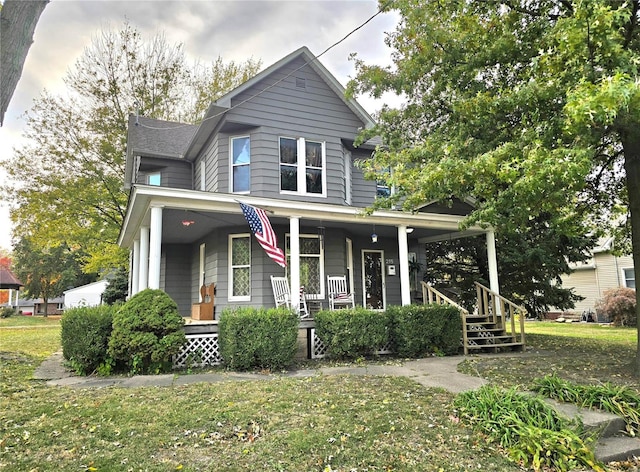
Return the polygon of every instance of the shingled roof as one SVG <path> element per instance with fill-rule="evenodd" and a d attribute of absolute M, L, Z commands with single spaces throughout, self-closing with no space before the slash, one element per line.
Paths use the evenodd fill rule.
<path fill-rule="evenodd" d="M 7 267 L 0 266 L 0 289 L 18 289 L 24 285 L 19 280 Z"/>

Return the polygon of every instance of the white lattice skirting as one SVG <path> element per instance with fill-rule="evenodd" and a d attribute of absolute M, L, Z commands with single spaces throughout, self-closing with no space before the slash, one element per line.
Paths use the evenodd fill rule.
<path fill-rule="evenodd" d="M 188 367 L 200 367 L 210 365 L 219 365 L 222 361 L 218 339 L 218 333 L 211 333 L 209 334 L 186 335 L 187 341 L 183 346 L 180 352 L 173 358 L 173 368 Z"/>
<path fill-rule="evenodd" d="M 325 358 L 328 354 L 328 349 L 317 335 L 315 329 L 311 329 L 311 335 L 312 339 L 311 346 L 311 359 Z M 389 342 L 379 349 L 375 351 L 375 354 L 380 355 L 390 354 L 393 352 L 391 348 L 391 343 Z"/>

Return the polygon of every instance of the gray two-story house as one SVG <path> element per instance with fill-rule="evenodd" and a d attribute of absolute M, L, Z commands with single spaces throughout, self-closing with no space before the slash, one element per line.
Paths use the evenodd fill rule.
<path fill-rule="evenodd" d="M 327 276 L 345 275 L 358 305 L 376 309 L 413 302 L 417 278 L 410 271 L 410 259 L 425 265 L 423 246 L 428 241 L 486 233 L 489 248 L 492 288 L 498 289 L 493 232 L 475 226 L 461 233 L 458 226 L 471 207 L 462 201 L 451 207 L 429 203 L 411 213 L 398 210 L 376 211 L 365 217 L 363 211 L 377 196 L 392 190 L 377 182 L 365 180 L 357 162 L 369 159 L 376 146 L 371 142 L 354 148 L 354 141 L 360 130 L 373 124 L 371 116 L 354 100 L 345 99 L 344 89 L 306 47 L 293 52 L 213 103 L 199 126 L 131 116 L 129 123 L 125 185 L 131 193 L 118 244 L 131 250 L 131 294 L 148 287 L 163 289 L 176 301 L 183 316 L 190 316 L 192 304 L 199 301 L 201 285 L 215 283 L 215 313 L 228 306 L 274 306 L 270 275 L 288 277 L 293 302 L 297 302 L 300 284 L 319 307 L 327 308 Z M 238 202 L 265 210 L 286 256 L 286 268 L 275 263 L 255 240 Z"/>

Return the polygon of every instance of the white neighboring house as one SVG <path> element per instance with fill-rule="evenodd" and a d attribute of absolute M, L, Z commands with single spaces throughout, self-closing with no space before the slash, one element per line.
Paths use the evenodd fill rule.
<path fill-rule="evenodd" d="M 96 306 L 102 304 L 102 295 L 108 284 L 108 280 L 101 280 L 89 284 L 64 291 L 64 309 L 67 309 L 84 306 Z"/>
<path fill-rule="evenodd" d="M 618 257 L 612 254 L 613 244 L 613 238 L 608 238 L 600 241 L 597 247 L 593 249 L 592 256 L 589 260 L 582 263 L 573 264 L 572 267 L 575 271 L 571 274 L 562 276 L 563 287 L 570 288 L 575 288 L 575 293 L 584 297 L 584 300 L 576 302 L 574 312 L 580 314 L 587 310 L 595 311 L 595 303 L 603 297 L 605 291 L 613 288 L 626 287 L 636 289 L 636 282 L 634 276 L 634 267 L 632 255 Z"/>

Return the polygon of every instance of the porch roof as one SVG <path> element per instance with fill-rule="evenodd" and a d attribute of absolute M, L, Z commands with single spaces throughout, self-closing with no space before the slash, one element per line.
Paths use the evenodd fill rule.
<path fill-rule="evenodd" d="M 290 217 L 299 217 L 303 226 L 332 228 L 340 227 L 354 234 L 369 235 L 374 230 L 381 238 L 390 237 L 396 238 L 398 225 L 414 228 L 411 238 L 424 242 L 463 237 L 486 233 L 489 229 L 473 226 L 461 232 L 459 228 L 465 216 L 427 212 L 411 213 L 394 210 L 375 211 L 370 215 L 364 215 L 364 208 L 350 206 L 255 197 L 244 195 L 208 192 L 142 185 L 134 185 L 131 191 L 129 203 L 118 241 L 120 247 L 130 247 L 138 236 L 140 227 L 150 225 L 150 207 L 160 207 L 164 209 L 162 239 L 163 243 L 189 243 L 202 238 L 214 227 L 220 227 L 247 224 L 239 205 L 240 201 L 266 210 L 273 225 L 288 223 Z"/>

